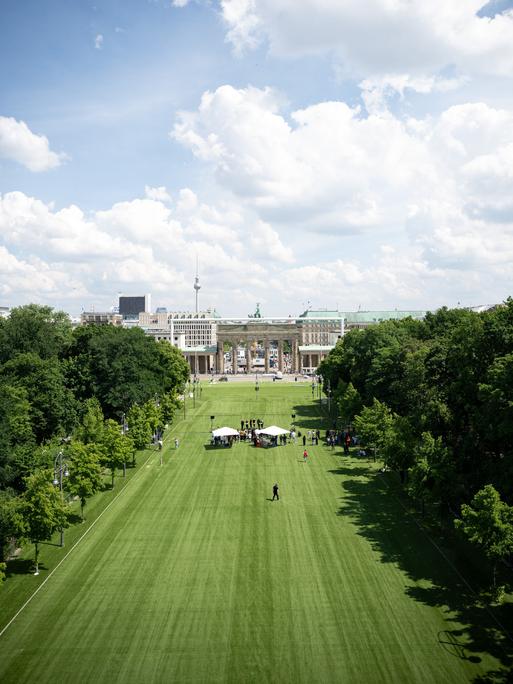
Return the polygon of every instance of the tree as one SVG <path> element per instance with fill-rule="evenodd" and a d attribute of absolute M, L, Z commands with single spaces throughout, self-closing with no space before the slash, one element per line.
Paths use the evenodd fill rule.
<path fill-rule="evenodd" d="M 436 438 L 429 432 L 424 432 L 415 448 L 415 463 L 412 469 L 408 488 L 411 495 L 421 502 L 423 514 L 426 501 L 441 503 L 441 513 L 446 508 L 451 496 L 457 495 L 458 483 L 450 450 L 444 445 L 441 437 Z"/>
<path fill-rule="evenodd" d="M 30 405 L 30 419 L 33 432 L 38 442 L 51 438 L 54 434 L 67 434 L 73 428 L 76 421 L 76 402 L 70 390 L 65 386 L 64 377 L 59 361 L 55 358 L 43 359 L 33 352 L 26 352 L 18 355 L 3 365 L 1 373 L 7 383 L 24 390 Z"/>
<path fill-rule="evenodd" d="M 0 490 L 0 562 L 6 558 L 6 550 L 10 542 L 14 538 L 19 538 L 23 533 L 23 520 L 20 505 L 21 501 L 20 497 L 16 496 L 13 490 Z"/>
<path fill-rule="evenodd" d="M 122 434 L 120 425 L 115 421 L 111 419 L 106 419 L 101 442 L 101 462 L 105 465 L 110 468 L 112 480 L 111 485 L 113 489 L 114 485 L 115 472 L 117 468 L 125 467 L 128 460 L 133 457 L 134 449 L 133 441 L 129 436 Z"/>
<path fill-rule="evenodd" d="M 95 397 L 85 401 L 83 408 L 83 412 L 81 422 L 76 431 L 76 438 L 85 444 L 101 441 L 104 424 L 104 418 L 99 401 Z"/>
<path fill-rule="evenodd" d="M 83 521 L 84 519 L 84 508 L 86 503 L 86 499 L 92 496 L 102 488 L 102 472 L 100 464 L 101 452 L 95 443 L 85 444 L 78 442 L 73 442 L 67 450 L 67 456 L 69 460 L 69 477 L 67 481 L 67 488 L 72 495 L 79 497 L 81 505 L 81 515 Z"/>
<path fill-rule="evenodd" d="M 354 421 L 356 431 L 362 442 L 376 451 L 380 449 L 384 446 L 393 421 L 392 414 L 389 408 L 378 400 L 374 399 L 372 405 L 364 408 Z"/>
<path fill-rule="evenodd" d="M 190 369 L 188 364 L 180 350 L 166 340 L 161 340 L 157 342 L 157 349 L 160 359 L 160 364 L 163 371 L 162 390 L 166 393 L 172 392 L 179 393 L 183 392 L 190 375 Z"/>
<path fill-rule="evenodd" d="M 162 420 L 165 424 L 171 422 L 177 410 L 179 409 L 180 405 L 176 392 L 170 392 L 163 394 L 160 400 L 160 408 Z"/>
<path fill-rule="evenodd" d="M 477 492 L 469 505 L 465 504 L 461 505 L 461 519 L 455 519 L 455 526 L 463 532 L 471 542 L 483 550 L 488 559 L 492 562 L 493 572 L 493 587 L 496 588 L 496 563 L 513 553 L 513 508 L 502 501 L 498 492 L 492 485 L 487 485 Z"/>
<path fill-rule="evenodd" d="M 147 401 L 142 407 L 143 413 L 146 421 L 151 431 L 152 436 L 160 427 L 161 429 L 163 423 L 162 414 L 160 408 L 160 403 L 158 404 L 154 401 Z"/>
<path fill-rule="evenodd" d="M 60 491 L 52 485 L 52 471 L 42 470 L 26 478 L 26 489 L 22 496 L 22 501 L 20 509 L 23 518 L 24 534 L 35 545 L 35 574 L 39 574 L 38 560 L 39 556 L 39 544 L 51 538 L 55 531 L 69 526 L 69 506 L 62 501 Z"/>
<path fill-rule="evenodd" d="M 20 487 L 21 483 L 19 462 L 27 452 L 31 451 L 34 441 L 30 418 L 30 407 L 25 390 L 12 384 L 8 384 L 5 380 L 0 379 L 0 488 L 10 485 Z"/>
<path fill-rule="evenodd" d="M 70 348 L 66 365 L 68 382 L 82 401 L 95 396 L 99 401 L 106 418 L 118 418 L 135 403 L 141 404 L 166 391 L 172 391 L 184 376 L 186 363 L 180 353 L 168 343 L 162 344 L 145 335 L 140 328 L 127 329 L 110 326 L 89 326 L 88 332 L 74 331 L 73 342 Z"/>
<path fill-rule="evenodd" d="M 362 401 L 360 395 L 351 382 L 349 382 L 345 388 L 340 394 L 337 400 L 338 408 L 342 420 L 345 425 L 349 425 L 362 408 Z"/>
<path fill-rule="evenodd" d="M 50 306 L 42 306 L 35 304 L 30 304 L 12 309 L 9 318 L 3 322 L 0 338 L 0 362 L 4 362 L 21 353 L 33 353 L 43 359 L 60 357 L 68 347 L 71 341 L 71 321 L 65 312 L 53 310 Z"/>
<path fill-rule="evenodd" d="M 385 435 L 383 446 L 383 455 L 385 464 L 391 469 L 399 472 L 402 484 L 404 484 L 407 478 L 407 472 L 413 465 L 415 461 L 414 447 L 417 441 L 410 422 L 408 418 L 394 414 Z"/>
<path fill-rule="evenodd" d="M 146 418 L 145 412 L 141 406 L 134 404 L 128 412 L 127 417 L 128 432 L 133 441 L 134 446 L 137 450 L 141 450 L 147 447 L 151 440 L 152 434 L 152 430 Z"/>

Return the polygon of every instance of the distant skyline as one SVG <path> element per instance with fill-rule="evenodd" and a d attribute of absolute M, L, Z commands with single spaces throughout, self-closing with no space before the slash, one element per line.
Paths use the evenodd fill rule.
<path fill-rule="evenodd" d="M 86 309 L 106 310 L 117 302 L 118 294 L 152 294 L 153 307 L 194 311 L 196 259 L 199 265 L 199 308 L 214 307 L 224 315 L 247 315 L 258 301 L 266 315 L 296 315 L 308 307 L 350 310 L 416 310 L 498 303 L 513 293 L 513 0 L 430 0 L 295 0 L 115 0 L 68 2 L 61 0 L 2 0 L 0 19 L 0 172 L 0 307 L 40 302 L 77 314 Z"/>

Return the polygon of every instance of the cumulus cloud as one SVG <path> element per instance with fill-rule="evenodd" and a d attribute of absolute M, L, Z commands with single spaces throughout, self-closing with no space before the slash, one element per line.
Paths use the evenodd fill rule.
<path fill-rule="evenodd" d="M 43 135 L 34 134 L 24 121 L 18 121 L 11 117 L 0 116 L 0 156 L 17 162 L 34 172 L 45 171 L 58 166 L 66 159 L 66 154 L 51 152 L 48 139 Z"/>
<path fill-rule="evenodd" d="M 97 34 L 95 37 L 94 41 L 94 45 L 95 49 L 100 50 L 103 48 L 104 36 L 101 34 Z"/>
<path fill-rule="evenodd" d="M 164 186 L 153 187 L 146 185 L 145 188 L 145 196 L 149 199 L 156 200 L 164 202 L 171 202 L 171 197 Z"/>
<path fill-rule="evenodd" d="M 386 108 L 386 92 L 378 105 L 364 109 L 341 102 L 322 102 L 286 115 L 281 96 L 269 89 L 221 87 L 203 95 L 197 111 L 181 113 L 171 134 L 214 172 L 220 187 L 229 191 L 241 206 L 259 216 L 261 233 L 253 248 L 264 241 L 263 225 L 278 230 L 283 245 L 294 244 L 296 262 L 323 254 L 352 251 L 350 237 L 358 232 L 369 246 L 390 235 L 413 265 L 408 272 L 389 251 L 364 255 L 373 264 L 372 273 L 338 266 L 294 267 L 286 289 L 304 296 L 305 288 L 319 288 L 322 283 L 332 292 L 331 279 L 344 291 L 375 288 L 375 295 L 381 297 L 384 292 L 407 298 L 420 296 L 417 282 L 421 277 L 433 291 L 435 281 L 441 289 L 459 273 L 459 289 L 466 289 L 460 277 L 463 272 L 471 287 L 482 277 L 485 282 L 492 273 L 507 295 L 512 283 L 509 274 L 513 260 L 513 205 L 510 198 L 513 175 L 513 112 L 477 102 L 451 106 L 436 116 L 401 118 Z M 408 88 L 426 91 L 451 88 L 453 84 L 437 79 L 385 78 L 365 84 L 364 88 L 385 91 L 389 87 L 400 94 Z M 182 200 L 196 207 L 197 197 L 188 195 Z M 382 279 L 381 291 L 376 281 L 376 273 Z M 266 249 L 272 251 L 270 233 Z M 313 275 L 318 267 L 323 275 Z"/>
<path fill-rule="evenodd" d="M 263 0 L 220 0 L 221 12 L 227 28 L 227 39 L 238 53 L 254 48 L 262 42 L 267 42 L 272 53 L 283 56 L 300 56 L 330 52 L 345 65 L 347 73 L 367 74 L 400 73 L 436 73 L 448 65 L 454 65 L 464 71 L 482 71 L 490 73 L 511 74 L 513 63 L 513 14 L 511 10 L 497 14 L 493 18 L 477 14 L 484 4 L 483 0 L 457 0 L 450 2 L 443 0 L 373 0 L 363 3 L 359 0 Z"/>
<path fill-rule="evenodd" d="M 359 107 L 350 107 L 343 102 L 324 102 L 292 113 L 289 122 L 280 111 L 280 98 L 270 90 L 250 88 L 237 90 L 228 85 L 203 96 L 197 112 L 181 113 L 175 126 L 173 136 L 192 151 L 195 156 L 212 165 L 220 183 L 258 211 L 264 221 L 296 224 L 330 232 L 355 233 L 365 226 L 377 225 L 383 217 L 382 199 L 386 196 L 397 201 L 400 193 L 415 180 L 430 176 L 435 172 L 429 162 L 425 146 L 419 136 L 406 132 L 402 122 L 392 117 L 364 117 Z"/>
<path fill-rule="evenodd" d="M 130 289 L 155 292 L 166 305 L 180 308 L 192 304 L 192 284 L 196 255 L 200 258 L 203 283 L 210 283 L 208 305 L 225 300 L 227 291 L 238 292 L 241 297 L 253 296 L 260 284 L 267 282 L 274 265 L 292 261 L 291 251 L 282 245 L 278 232 L 232 204 L 224 202 L 214 205 L 201 202 L 191 190 L 184 188 L 178 194 L 179 200 L 175 205 L 164 199 L 136 198 L 115 204 L 108 209 L 87 213 L 75 205 L 59 209 L 21 192 L 13 192 L 0 196 L 0 273 L 2 285 L 0 291 L 10 303 L 47 300 L 54 305 L 58 301 L 66 301 L 68 309 L 73 310 L 72 299 L 76 301 L 75 311 L 96 301 L 97 305 L 114 300 L 116 291 Z"/>
<path fill-rule="evenodd" d="M 386 74 L 382 76 L 364 79 L 359 85 L 366 110 L 370 113 L 381 113 L 388 108 L 388 100 L 397 94 L 402 100 L 408 91 L 426 94 L 434 92 L 445 92 L 456 89 L 463 85 L 468 79 L 462 76 L 449 78 L 440 76 L 422 76 L 413 77 L 408 74 Z"/>

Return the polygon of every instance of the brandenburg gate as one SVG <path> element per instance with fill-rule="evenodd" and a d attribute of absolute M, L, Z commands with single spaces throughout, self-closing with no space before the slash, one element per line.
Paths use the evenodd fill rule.
<path fill-rule="evenodd" d="M 246 370 L 250 373 L 253 363 L 254 356 L 259 345 L 264 348 L 264 372 L 269 374 L 270 364 L 270 354 L 271 344 L 278 347 L 277 369 L 282 372 L 286 370 L 284 366 L 284 346 L 286 342 L 290 350 L 291 366 L 289 370 L 292 374 L 300 372 L 299 344 L 300 340 L 300 331 L 294 319 L 289 322 L 267 322 L 257 318 L 243 323 L 217 323 L 217 369 L 219 373 L 224 373 L 224 349 L 227 344 L 231 350 L 233 368 L 237 368 L 238 351 L 239 347 L 244 347 L 246 352 Z"/>

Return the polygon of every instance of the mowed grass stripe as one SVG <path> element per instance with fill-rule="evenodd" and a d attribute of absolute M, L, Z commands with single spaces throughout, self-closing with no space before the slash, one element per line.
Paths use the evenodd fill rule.
<path fill-rule="evenodd" d="M 256 400 L 253 384 L 205 387 L 194 411 L 189 405 L 186 419 L 176 429 L 182 440 L 178 450 L 166 450 L 164 467 L 158 466 L 158 455 L 62 566 L 0 641 L 0 682 L 56 682 L 466 682 L 498 664 L 486 655 L 478 665 L 456 657 L 438 644 L 438 632 L 455 628 L 451 615 L 411 597 L 408 589 L 430 584 L 405 573 L 401 561 L 406 556 L 410 565 L 435 564 L 439 575 L 450 577 L 451 571 L 405 517 L 397 503 L 381 489 L 372 468 L 323 446 L 309 447 L 310 461 L 302 464 L 302 444 L 263 451 L 241 443 L 225 450 L 206 450 L 211 414 L 223 413 L 223 423 L 239 427 L 241 418 L 262 417 L 288 428 L 282 417 L 296 412 L 296 422 L 311 426 L 316 422 L 308 387 L 262 385 Z M 279 481 L 281 502 L 270 502 L 273 481 Z"/>

